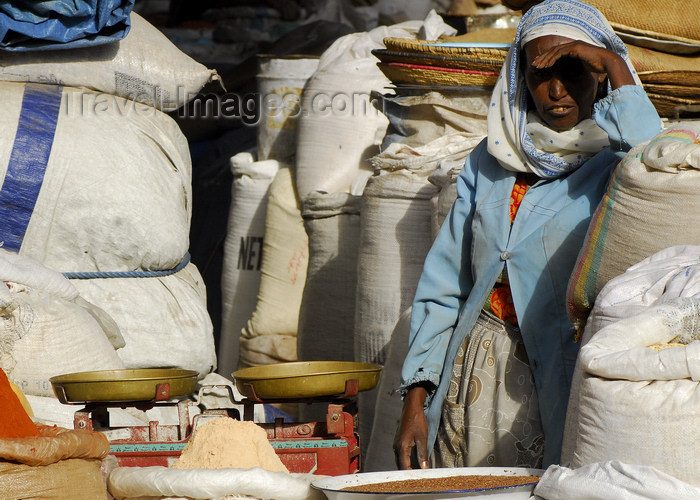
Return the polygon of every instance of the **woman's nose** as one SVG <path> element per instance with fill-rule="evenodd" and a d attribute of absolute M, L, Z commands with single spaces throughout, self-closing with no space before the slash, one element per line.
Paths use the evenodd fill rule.
<path fill-rule="evenodd" d="M 567 93 L 565 86 L 561 79 L 555 76 L 550 80 L 549 89 L 549 95 L 551 99 L 556 100 L 560 99 L 566 95 Z"/>

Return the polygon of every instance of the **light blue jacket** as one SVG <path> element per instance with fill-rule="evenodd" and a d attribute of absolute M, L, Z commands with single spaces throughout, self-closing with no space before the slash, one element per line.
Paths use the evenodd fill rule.
<path fill-rule="evenodd" d="M 540 412 L 545 438 L 544 466 L 558 462 L 571 380 L 579 346 L 574 340 L 574 330 L 567 316 L 565 303 L 567 283 L 588 228 L 589 221 L 604 193 L 612 170 L 631 147 L 656 135 L 661 129 L 660 118 L 642 88 L 630 85 L 618 88 L 596 104 L 593 118 L 609 135 L 612 144 L 572 173 L 552 180 L 539 180 L 526 192 L 511 228 L 509 217 L 509 201 L 517 174 L 506 170 L 489 154 L 484 140 L 468 157 L 457 181 L 457 198 L 426 259 L 413 304 L 409 351 L 402 370 L 402 392 L 414 383 L 428 381 L 437 386 L 427 400 L 426 413 L 429 429 L 428 450 L 433 449 L 441 412 L 457 351 L 471 330 L 506 261 L 514 304 L 538 394 Z"/>

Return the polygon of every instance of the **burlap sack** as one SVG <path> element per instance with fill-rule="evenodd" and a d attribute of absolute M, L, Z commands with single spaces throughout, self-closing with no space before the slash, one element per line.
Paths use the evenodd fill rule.
<path fill-rule="evenodd" d="M 694 2 L 688 2 L 684 0 L 587 0 L 587 2 L 600 10 L 609 21 L 615 31 L 659 40 L 676 41 L 686 43 L 700 44 L 700 25 L 695 14 L 690 12 Z"/>
<path fill-rule="evenodd" d="M 42 466 L 32 466 L 10 462 L 0 462 L 0 488 L 3 499 L 65 500 L 97 500 L 107 498 L 107 492 L 101 471 L 101 461 L 96 459 L 87 459 L 73 458 Z"/>
<path fill-rule="evenodd" d="M 31 466 L 42 466 L 52 464 L 65 459 L 71 458 L 102 459 L 109 453 L 109 443 L 104 434 L 83 430 L 71 430 L 59 427 L 49 426 L 39 426 L 40 436 L 10 439 L 0 439 L 0 459 L 16 462 Z"/>
<path fill-rule="evenodd" d="M 41 436 L 10 439 L 0 439 L 0 489 L 2 498 L 22 498 L 61 500 L 69 498 L 73 500 L 88 500 L 103 499 L 107 497 L 106 487 L 101 472 L 101 461 L 109 454 L 109 443 L 104 434 L 83 430 L 72 430 L 51 426 L 39 426 Z"/>
<path fill-rule="evenodd" d="M 629 57 L 643 84 L 660 84 L 690 86 L 700 86 L 700 55 L 677 55 L 632 45 L 628 45 Z"/>
<path fill-rule="evenodd" d="M 700 122 L 680 122 L 666 129 L 652 140 L 635 146 L 615 170 L 608 188 L 593 217 L 569 283 L 567 301 L 570 319 L 578 328 L 582 328 L 599 292 L 609 280 L 623 273 L 627 268 L 662 249 L 674 245 L 700 245 L 700 229 L 695 221 L 700 208 Z"/>

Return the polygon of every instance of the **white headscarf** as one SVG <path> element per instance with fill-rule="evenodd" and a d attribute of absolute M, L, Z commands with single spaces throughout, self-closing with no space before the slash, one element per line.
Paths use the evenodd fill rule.
<path fill-rule="evenodd" d="M 582 120 L 573 129 L 561 132 L 554 131 L 541 121 L 536 113 L 527 111 L 528 91 L 520 67 L 522 48 L 530 40 L 547 35 L 556 35 L 604 47 L 620 55 L 626 62 L 637 84 L 641 83 L 628 57 L 626 46 L 613 31 L 609 23 L 597 9 L 579 0 L 546 0 L 527 11 L 519 24 L 514 42 L 505 61 L 493 93 L 487 116 L 488 136 L 488 150 L 504 168 L 518 172 L 531 172 L 543 178 L 554 178 L 575 170 L 589 158 L 610 144 L 607 134 L 591 119 Z"/>

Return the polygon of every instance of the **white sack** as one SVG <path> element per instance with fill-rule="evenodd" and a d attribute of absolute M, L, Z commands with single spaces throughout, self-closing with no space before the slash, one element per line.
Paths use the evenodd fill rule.
<path fill-rule="evenodd" d="M 492 93 L 488 91 L 470 92 L 446 92 L 431 91 L 415 94 L 383 95 L 382 100 L 383 111 L 391 124 L 383 140 L 382 150 L 395 141 L 414 147 L 423 146 L 443 136 L 458 133 L 470 133 L 485 136 L 487 131 L 486 117 Z"/>
<path fill-rule="evenodd" d="M 299 312 L 305 281 L 308 262 L 308 241 L 295 192 L 293 174 L 290 168 L 281 168 L 270 185 L 267 208 L 260 283 L 255 309 L 242 332 L 240 343 L 240 367 L 261 364 L 259 356 L 266 354 L 265 349 L 275 349 L 266 353 L 272 358 L 281 361 L 296 361 L 296 339 L 299 317 Z M 249 352 L 253 358 L 247 358 Z"/>
<path fill-rule="evenodd" d="M 692 297 L 700 292 L 700 246 L 677 246 L 663 249 L 631 267 L 622 274 L 609 281 L 602 289 L 589 316 L 580 342 L 585 346 L 598 331 L 621 320 L 635 316 L 648 310 L 651 306 L 681 297 Z M 575 448 L 579 424 L 578 410 L 580 389 L 583 374 L 579 358 L 575 367 L 567 413 L 561 459 L 562 465 L 570 465 Z"/>
<path fill-rule="evenodd" d="M 575 468 L 591 463 L 616 460 L 631 464 L 651 466 L 695 486 L 700 486 L 697 471 L 700 460 L 700 436 L 694 431 L 700 424 L 700 341 L 690 341 L 700 337 L 700 298 L 677 298 L 651 307 L 642 313 L 616 322 L 598 331 L 580 351 L 579 358 L 583 373 L 578 400 L 578 417 L 577 438 L 571 465 Z M 656 351 L 645 346 L 672 342 L 691 342 L 684 346 L 667 348 Z"/>
<path fill-rule="evenodd" d="M 1 363 L 9 378 L 27 394 L 40 395 L 53 395 L 53 390 L 48 378 L 59 375 L 83 371 L 124 368 L 124 365 L 103 330 L 87 310 L 76 304 L 40 291 L 12 285 L 12 314 L 2 314 L 2 352 Z"/>
<path fill-rule="evenodd" d="M 125 38 L 117 42 L 83 48 L 65 50 L 20 52 L 0 51 L 0 81 L 31 82 L 80 87 L 133 100 L 155 106 L 162 111 L 175 110 L 194 97 L 206 83 L 219 79 L 218 75 L 182 52 L 161 32 L 136 13 L 131 13 L 131 29 Z"/>
<path fill-rule="evenodd" d="M 679 245 L 700 245 L 700 234 L 695 215 L 700 209 L 700 199 L 697 195 L 700 185 L 700 121 L 686 121 L 672 124 L 651 140 L 636 145 L 616 167 L 607 189 L 592 218 L 568 286 L 567 295 L 568 314 L 577 328 L 581 327 L 605 284 L 634 264 L 667 247 Z"/>
<path fill-rule="evenodd" d="M 257 150 L 258 160 L 275 160 L 292 163 L 296 155 L 296 138 L 300 113 L 300 103 L 304 87 L 317 69 L 319 61 L 318 57 L 275 57 L 259 56 L 259 66 L 256 78 L 258 93 L 262 101 L 262 115 L 257 131 Z"/>
<path fill-rule="evenodd" d="M 290 474 L 268 471 L 260 468 L 246 469 L 171 469 L 164 467 L 120 467 L 113 470 L 108 477 L 108 492 L 118 500 L 132 499 L 142 497 L 185 497 L 197 499 L 212 499 L 224 497 L 228 495 L 246 495 L 256 498 L 282 500 L 307 500 L 324 498 L 324 494 L 311 488 L 310 483 L 320 477 L 309 474 Z"/>
<path fill-rule="evenodd" d="M 35 423 L 46 425 L 54 425 L 65 428 L 70 429 L 74 428 L 74 415 L 78 408 L 74 405 L 67 405 L 62 403 L 54 396 L 38 396 L 25 394 L 34 415 L 32 418 Z"/>
<path fill-rule="evenodd" d="M 104 369 L 118 369 L 124 367 L 110 338 L 119 346 L 124 345 L 123 338 L 113 322 L 98 322 L 93 315 L 98 314 L 106 318 L 106 314 L 80 298 L 78 290 L 62 275 L 24 257 L 0 251 L 0 365 L 12 381 L 20 387 L 26 395 L 53 396 L 53 390 L 49 381 L 51 377 L 68 373 Z M 112 329 L 106 332 L 102 326 L 107 325 Z"/>
<path fill-rule="evenodd" d="M 303 203 L 302 215 L 309 241 L 309 258 L 306 280 L 300 308 L 298 334 L 298 357 L 300 361 L 325 360 L 354 361 L 354 351 L 355 298 L 357 279 L 357 265 L 360 234 L 360 213 L 361 197 L 343 193 L 326 193 L 314 192 Z"/>
<path fill-rule="evenodd" d="M 403 401 L 398 388 L 401 382 L 401 370 L 408 351 L 410 327 L 410 320 L 412 308 L 409 308 L 401 314 L 391 337 L 387 356 L 378 386 L 372 423 L 371 441 L 362 443 L 367 450 L 363 466 L 363 472 L 376 472 L 394 470 L 396 466 L 393 450 L 393 441 L 396 430 L 399 426 L 403 407 Z"/>
<path fill-rule="evenodd" d="M 267 199 L 270 185 L 281 165 L 275 159 L 255 162 L 251 153 L 240 153 L 231 158 L 231 169 L 234 178 L 231 191 L 231 203 L 228 216 L 227 232 L 224 247 L 223 265 L 221 281 L 222 299 L 222 322 L 218 354 L 218 372 L 228 377 L 238 368 L 240 334 L 255 309 L 260 282 Z"/>
<path fill-rule="evenodd" d="M 700 497 L 700 490 L 652 467 L 626 464 L 616 460 L 590 464 L 571 470 L 554 464 L 547 469 L 535 488 L 533 498 L 537 500 L 609 500 L 614 499 L 637 500 L 694 500 Z"/>
<path fill-rule="evenodd" d="M 424 261 L 432 242 L 432 231 L 434 212 L 434 200 L 437 193 L 437 187 L 429 183 L 425 176 L 404 169 L 371 177 L 363 193 L 361 212 L 361 226 L 355 311 L 354 353 L 356 361 L 377 363 L 383 365 L 386 361 L 392 334 L 402 312 L 411 306 Z M 362 392 L 358 396 L 360 437 L 367 443 L 372 439 L 372 424 L 378 389 Z M 382 428 L 382 432 L 394 434 L 395 429 Z"/>
<path fill-rule="evenodd" d="M 426 255 L 432 243 L 431 234 L 434 198 L 438 189 L 424 178 L 405 169 L 371 177 L 362 196 L 360 245 L 358 259 L 358 275 L 355 322 L 355 356 L 357 361 L 383 364 L 386 358 L 386 350 L 399 315 L 411 305 Z"/>
<path fill-rule="evenodd" d="M 309 81 L 303 93 L 301 106 L 302 114 L 298 124 L 297 151 L 296 157 L 297 191 L 302 202 L 313 191 L 324 191 L 330 193 L 349 193 L 359 195 L 372 171 L 369 161 L 370 157 L 377 154 L 388 125 L 388 119 L 372 105 L 371 91 L 382 92 L 391 83 L 377 66 L 378 60 L 370 51 L 384 48 L 383 40 L 387 37 L 416 38 L 416 26 L 408 25 L 380 26 L 368 32 L 353 33 L 338 39 L 322 54 L 317 71 Z M 429 19 L 431 32 L 441 34 L 454 29 L 443 22 Z"/>
<path fill-rule="evenodd" d="M 79 89 L 65 87 L 62 92 L 61 107 L 43 182 L 20 248 L 20 254 L 62 272 L 155 270 L 172 269 L 180 263 L 189 246 L 189 229 L 191 214 L 191 163 L 186 139 L 173 119 L 153 108 L 112 96 L 99 97 Z M 0 83 L 0 146 L 0 177 L 5 178 L 13 149 L 26 83 Z"/>
<path fill-rule="evenodd" d="M 105 310 L 118 324 L 127 345 L 117 352 L 127 368 L 169 367 L 196 370 L 201 378 L 215 369 L 216 363 L 212 324 L 206 306 L 206 292 L 203 280 L 196 266 L 191 263 L 177 273 L 162 277 L 71 280 L 83 297 Z"/>

